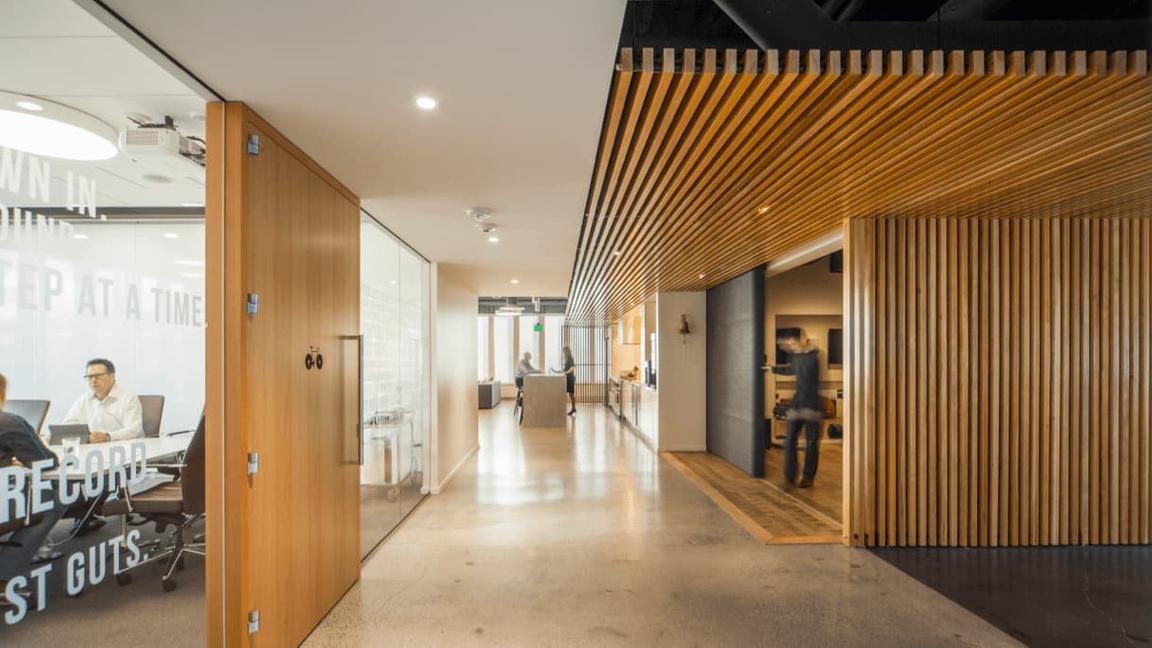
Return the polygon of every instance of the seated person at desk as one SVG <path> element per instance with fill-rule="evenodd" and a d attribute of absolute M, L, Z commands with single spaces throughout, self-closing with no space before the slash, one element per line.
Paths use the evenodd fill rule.
<path fill-rule="evenodd" d="M 515 373 L 515 383 L 518 389 L 523 388 L 524 376 L 531 374 L 542 373 L 532 365 L 532 354 L 526 351 L 518 364 Z"/>
<path fill-rule="evenodd" d="M 0 373 L 0 466 L 10 466 L 16 464 L 29 467 L 35 462 L 50 458 L 54 468 L 58 463 L 56 455 L 44 445 L 29 423 L 17 415 L 2 411 L 6 403 L 7 381 L 4 375 Z M 64 511 L 58 503 L 54 508 L 43 514 L 39 521 L 16 530 L 5 543 L 0 544 L 0 587 L 8 580 L 28 571 L 31 561 Z"/>
<path fill-rule="evenodd" d="M 87 363 L 84 377 L 91 390 L 78 398 L 67 412 L 63 424 L 87 424 L 89 428 L 89 443 L 129 440 L 143 436 L 141 403 L 135 394 L 116 382 L 115 366 L 108 359 L 96 358 Z"/>
<path fill-rule="evenodd" d="M 789 353 L 789 364 L 770 368 L 774 374 L 795 376 L 795 392 L 788 406 L 784 464 L 785 480 L 789 483 L 795 482 L 797 470 L 797 439 L 802 426 L 805 431 L 806 448 L 803 475 L 798 485 L 801 489 L 812 486 L 818 468 L 821 421 L 823 417 L 823 405 L 819 393 L 819 371 L 818 348 L 808 339 L 790 337 L 776 340 L 781 349 Z"/>

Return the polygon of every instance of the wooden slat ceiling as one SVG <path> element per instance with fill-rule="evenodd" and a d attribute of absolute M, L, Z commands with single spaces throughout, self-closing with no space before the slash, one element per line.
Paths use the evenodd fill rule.
<path fill-rule="evenodd" d="M 611 321 L 658 290 L 697 290 L 710 287 L 836 231 L 845 218 L 887 215 L 963 215 L 995 217 L 1098 212 L 1152 196 L 1152 84 L 1148 76 L 1147 52 L 838 52 L 674 50 L 632 52 L 624 48 L 614 74 L 569 292 L 569 318 L 574 321 Z"/>

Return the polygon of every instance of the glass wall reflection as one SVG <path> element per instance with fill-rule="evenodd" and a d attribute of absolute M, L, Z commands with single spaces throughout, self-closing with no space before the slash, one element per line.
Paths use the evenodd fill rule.
<path fill-rule="evenodd" d="M 401 243 L 367 214 L 361 222 L 361 331 L 363 335 L 363 424 L 361 482 L 361 555 L 365 558 L 419 502 L 425 493 L 425 469 L 430 410 L 428 362 L 429 336 L 429 311 L 428 300 L 429 264 Z"/>

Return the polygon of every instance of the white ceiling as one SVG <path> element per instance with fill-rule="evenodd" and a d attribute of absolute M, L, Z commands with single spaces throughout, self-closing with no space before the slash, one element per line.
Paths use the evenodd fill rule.
<path fill-rule="evenodd" d="M 365 207 L 418 250 L 433 260 L 468 268 L 481 294 L 566 295 L 626 0 L 326 0 L 205 0 L 192 4 L 179 0 L 110 0 L 107 4 L 228 100 L 244 100 L 360 196 Z M 492 246 L 471 224 L 464 211 L 471 206 L 491 206 L 502 242 Z M 442 107 L 427 114 L 413 107 L 415 94 L 433 94 Z"/>
<path fill-rule="evenodd" d="M 0 0 L 0 90 L 44 98 L 87 112 L 119 130 L 131 125 L 125 115 L 139 112 L 161 121 L 165 115 L 172 115 L 183 134 L 203 136 L 204 101 L 70 0 Z M 187 175 L 173 177 L 171 184 L 156 184 L 143 179 L 144 175 L 159 172 L 120 155 L 111 160 L 93 163 L 71 163 L 52 159 L 53 178 L 61 183 L 69 169 L 97 182 L 98 207 L 178 207 L 185 203 L 204 203 L 203 171 L 190 165 Z M 64 195 L 54 187 L 53 196 Z"/>

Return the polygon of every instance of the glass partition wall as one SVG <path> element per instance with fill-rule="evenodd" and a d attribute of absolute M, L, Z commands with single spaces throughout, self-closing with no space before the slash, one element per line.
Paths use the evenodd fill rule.
<path fill-rule="evenodd" d="M 152 645 L 158 642 L 204 646 L 206 521 L 203 411 L 205 396 L 205 138 L 205 99 L 78 5 L 64 0 L 14 0 L 0 4 L 0 33 L 5 58 L 0 67 L 0 376 L 0 544 L 0 645 Z"/>
<path fill-rule="evenodd" d="M 429 350 L 429 264 L 365 213 L 361 221 L 361 319 L 363 366 L 363 417 L 361 484 L 361 555 L 365 558 L 418 503 L 427 490 L 425 483 L 430 419 Z"/>

